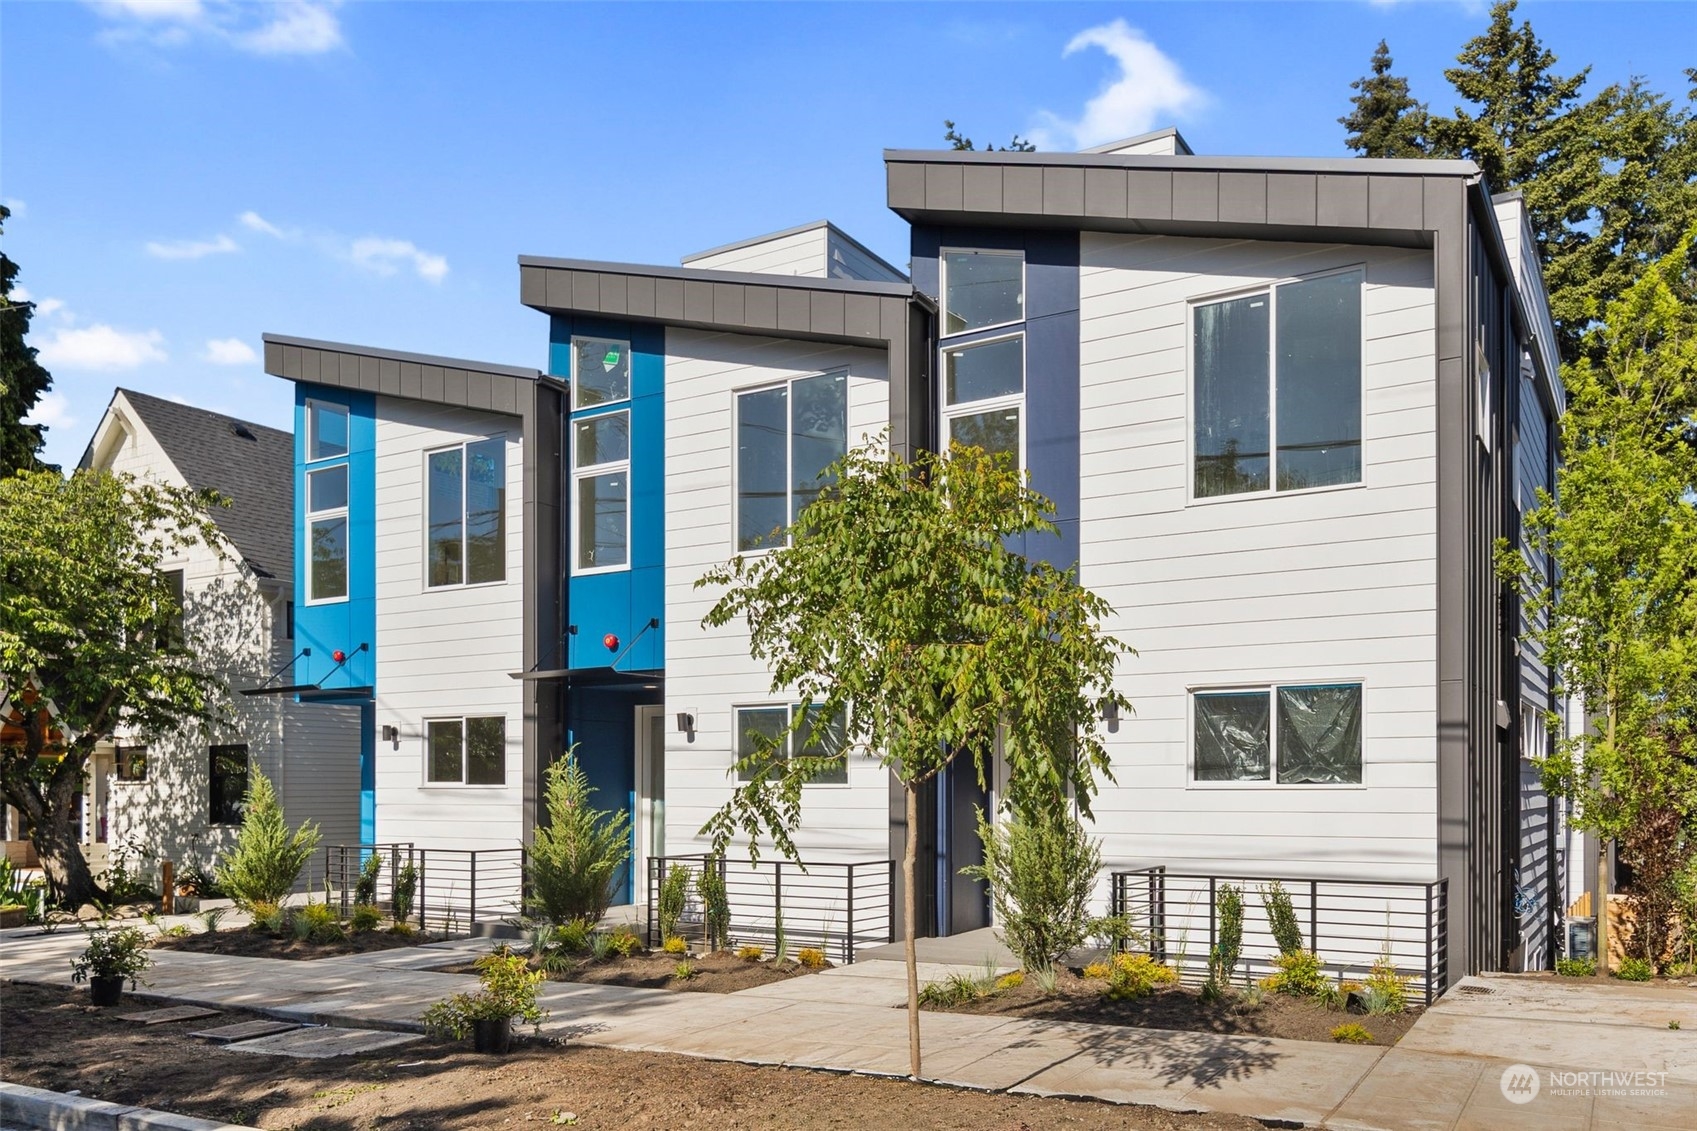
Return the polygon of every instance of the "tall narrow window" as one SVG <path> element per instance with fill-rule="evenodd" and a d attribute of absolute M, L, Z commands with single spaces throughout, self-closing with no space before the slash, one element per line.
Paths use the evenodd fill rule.
<path fill-rule="evenodd" d="M 173 648 L 183 648 L 186 642 L 185 631 L 185 573 L 181 568 L 162 572 L 168 592 L 168 605 L 159 611 L 156 645 L 161 651 Z"/>
<path fill-rule="evenodd" d="M 1192 319 L 1193 409 L 1193 495 L 1198 498 L 1331 486 L 1362 482 L 1362 442 L 1361 271 L 1353 270 L 1274 286 L 1263 292 L 1195 306 Z"/>
<path fill-rule="evenodd" d="M 630 346 L 628 342 L 610 339 L 579 337 L 572 341 L 573 371 L 573 409 L 582 409 L 617 403 L 630 399 Z"/>
<path fill-rule="evenodd" d="M 506 478 L 504 437 L 495 437 L 429 453 L 426 458 L 426 578 L 429 588 L 503 581 L 505 574 L 505 545 L 504 534 Z"/>
<path fill-rule="evenodd" d="M 306 406 L 307 453 L 306 457 L 309 462 L 344 456 L 349 452 L 349 412 L 346 406 L 308 399 Z"/>
<path fill-rule="evenodd" d="M 348 595 L 348 473 L 347 464 L 336 464 L 308 471 L 306 475 L 308 557 L 307 596 L 309 603 L 345 599 Z"/>
<path fill-rule="evenodd" d="M 248 748 L 246 744 L 213 745 L 209 751 L 209 823 L 216 825 L 236 825 L 242 822 L 248 785 Z"/>
<path fill-rule="evenodd" d="M 574 420 L 572 424 L 576 519 L 574 526 L 575 561 L 578 572 L 629 566 L 630 414 L 627 409 Z"/>
<path fill-rule="evenodd" d="M 941 367 L 942 443 L 977 447 L 1022 465 L 1024 453 L 1025 347 L 1024 256 L 1018 251 L 960 250 L 941 253 L 942 326 Z"/>
<path fill-rule="evenodd" d="M 827 485 L 826 470 L 846 453 L 847 374 L 841 371 L 795 379 L 783 385 L 741 393 L 737 397 L 736 435 L 737 439 L 737 549 L 750 550 L 787 544 L 787 528 Z"/>

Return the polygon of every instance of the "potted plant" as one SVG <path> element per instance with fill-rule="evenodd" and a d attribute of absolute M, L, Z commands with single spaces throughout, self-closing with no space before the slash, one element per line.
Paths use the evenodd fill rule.
<path fill-rule="evenodd" d="M 147 941 L 142 931 L 135 927 L 113 928 L 103 924 L 100 928 L 87 932 L 89 941 L 83 952 L 71 960 L 74 983 L 90 982 L 91 1002 L 97 1006 L 116 1006 L 120 1000 L 124 981 L 129 980 L 133 991 L 142 972 L 153 963 L 146 951 Z"/>
<path fill-rule="evenodd" d="M 477 960 L 481 990 L 472 994 L 456 994 L 429 1007 L 422 1018 L 426 1031 L 436 1036 L 462 1040 L 469 1032 L 474 1038 L 474 1048 L 480 1053 L 503 1055 L 509 1050 L 513 1018 L 518 1018 L 536 1027 L 549 1015 L 536 1002 L 537 989 L 545 977 L 542 971 L 531 971 L 526 958 L 503 947 Z"/>

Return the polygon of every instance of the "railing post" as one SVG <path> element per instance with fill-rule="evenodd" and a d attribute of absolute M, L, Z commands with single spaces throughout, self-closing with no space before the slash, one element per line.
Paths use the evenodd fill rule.
<path fill-rule="evenodd" d="M 773 888 L 774 898 L 774 931 L 776 931 L 776 922 L 783 915 L 782 904 L 782 872 L 783 862 L 780 858 L 774 861 L 774 884 Z M 774 946 L 776 946 L 776 937 L 774 937 Z M 788 929 L 786 923 L 786 935 Z"/>
<path fill-rule="evenodd" d="M 645 919 L 645 944 L 652 949 L 657 945 L 655 935 L 656 906 L 661 877 L 663 877 L 665 862 L 663 857 L 651 857 L 648 862 L 647 874 L 644 878 L 646 902 Z"/>
<path fill-rule="evenodd" d="M 421 930 L 428 931 L 426 910 L 427 874 L 427 856 L 428 850 L 420 848 L 419 853 L 418 882 L 418 894 L 417 892 L 419 924 Z"/>
<path fill-rule="evenodd" d="M 896 860 L 889 860 L 888 865 L 889 880 L 887 888 L 888 915 L 889 923 L 887 941 L 893 943 L 897 937 L 896 929 L 897 909 L 897 864 Z"/>
<path fill-rule="evenodd" d="M 1209 876 L 1209 955 L 1210 979 L 1212 975 L 1213 952 L 1217 944 L 1217 928 L 1216 921 L 1217 877 Z"/>
<path fill-rule="evenodd" d="M 1319 954 L 1319 949 L 1317 936 L 1318 926 L 1317 899 L 1317 880 L 1310 880 L 1309 884 L 1310 888 L 1310 953 Z"/>
<path fill-rule="evenodd" d="M 855 901 L 855 865 L 851 862 L 847 867 L 847 932 L 845 957 L 848 964 L 854 963 L 855 942 L 854 923 Z"/>
<path fill-rule="evenodd" d="M 469 856 L 469 903 L 467 929 L 469 935 L 476 924 L 477 874 L 477 850 L 471 850 Z"/>

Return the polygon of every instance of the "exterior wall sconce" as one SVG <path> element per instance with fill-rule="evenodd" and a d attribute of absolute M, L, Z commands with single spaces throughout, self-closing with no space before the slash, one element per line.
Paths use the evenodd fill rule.
<path fill-rule="evenodd" d="M 392 743 L 392 749 L 398 750 L 400 741 L 400 727 L 386 724 L 381 727 L 381 740 Z"/>
<path fill-rule="evenodd" d="M 681 711 L 676 713 L 676 727 L 679 732 L 685 734 L 688 740 L 693 742 L 696 730 L 696 722 L 695 715 L 688 711 Z"/>

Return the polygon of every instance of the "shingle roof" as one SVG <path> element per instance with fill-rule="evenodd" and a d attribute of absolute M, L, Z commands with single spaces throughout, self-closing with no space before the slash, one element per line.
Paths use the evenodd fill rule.
<path fill-rule="evenodd" d="M 191 488 L 216 490 L 230 500 L 230 506 L 216 511 L 212 518 L 245 561 L 260 575 L 292 583 L 293 550 L 292 537 L 294 447 L 291 433 L 126 389 L 122 393 Z"/>

